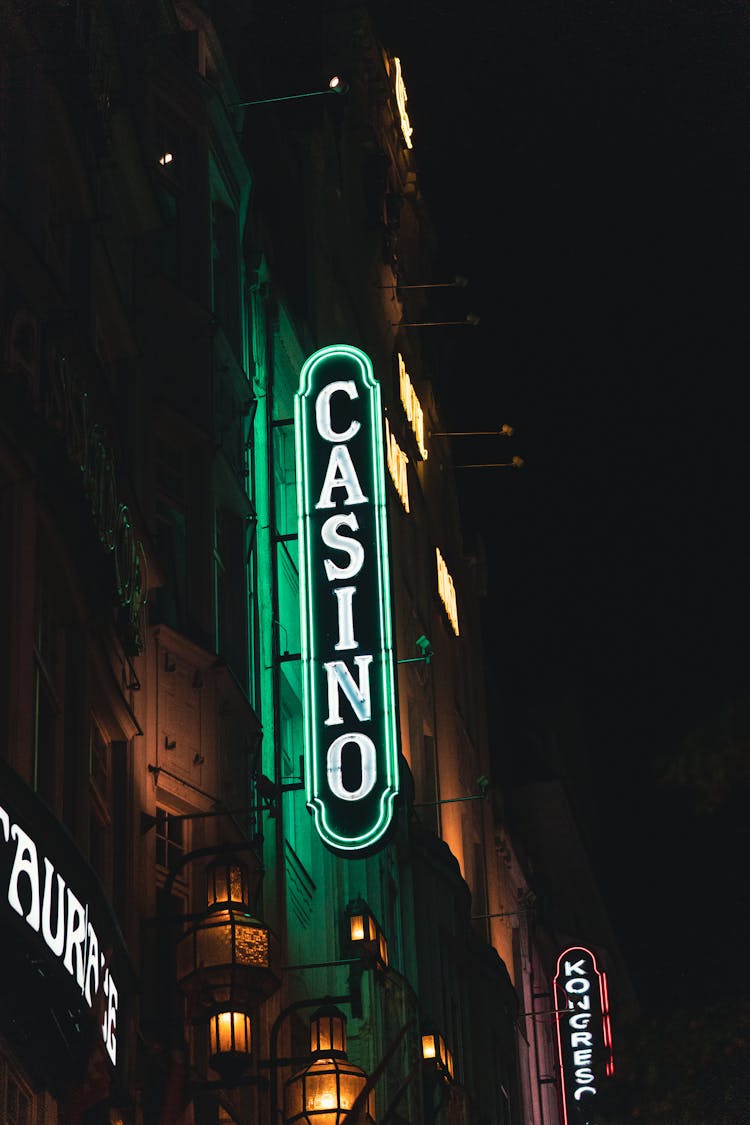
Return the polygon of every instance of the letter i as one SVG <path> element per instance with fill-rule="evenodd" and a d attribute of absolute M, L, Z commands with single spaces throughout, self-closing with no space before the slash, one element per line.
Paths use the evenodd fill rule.
<path fill-rule="evenodd" d="M 339 637 L 335 650 L 347 650 L 359 648 L 354 636 L 352 599 L 356 590 L 355 586 L 337 587 L 333 592 L 338 602 L 338 629 Z"/>

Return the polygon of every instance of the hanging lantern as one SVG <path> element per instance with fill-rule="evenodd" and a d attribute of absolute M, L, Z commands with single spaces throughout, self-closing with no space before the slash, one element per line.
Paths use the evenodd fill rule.
<path fill-rule="evenodd" d="M 440 1074 L 448 1081 L 452 1081 L 454 1077 L 454 1065 L 452 1053 L 446 1044 L 442 1035 L 430 1032 L 422 1035 L 422 1056 L 428 1062 L 433 1063 Z"/>
<path fill-rule="evenodd" d="M 344 947 L 346 952 L 361 957 L 368 967 L 383 970 L 388 969 L 388 955 L 387 940 L 368 905 L 361 899 L 357 899 L 348 904 L 345 912 Z"/>
<path fill-rule="evenodd" d="M 278 942 L 272 931 L 249 911 L 260 880 L 259 864 L 251 882 L 246 866 L 233 856 L 229 859 L 217 859 L 207 866 L 207 909 L 204 915 L 177 940 L 177 977 L 179 985 L 188 997 L 194 1017 L 208 1011 L 244 1011 L 259 999 L 270 996 L 280 985 Z"/>
<path fill-rule="evenodd" d="M 365 1071 L 348 1061 L 346 1051 L 345 1017 L 336 1007 L 327 1006 L 316 1011 L 311 1020 L 311 1062 L 286 1082 L 284 1090 L 284 1125 L 342 1125 L 349 1111 L 367 1083 Z M 374 1122 L 374 1091 L 370 1091 L 363 1109 L 369 1119 Z"/>
<path fill-rule="evenodd" d="M 229 1082 L 239 1078 L 247 1066 L 252 1046 L 250 1017 L 245 1011 L 223 1010 L 212 1014 L 209 1020 L 209 1046 L 210 1064 L 221 1076 L 224 1081 Z"/>

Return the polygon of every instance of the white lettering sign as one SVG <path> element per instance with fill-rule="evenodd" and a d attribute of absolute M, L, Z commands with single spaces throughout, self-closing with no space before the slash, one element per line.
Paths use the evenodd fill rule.
<path fill-rule="evenodd" d="M 590 1121 L 591 1099 L 595 1098 L 605 1075 L 613 1074 L 605 973 L 598 971 L 593 953 L 581 947 L 573 947 L 560 954 L 555 979 L 555 994 L 558 998 L 557 1031 L 562 1082 L 563 1118 L 564 1125 L 586 1125 Z"/>
<path fill-rule="evenodd" d="M 13 823 L 7 811 L 0 806 L 0 831 L 5 843 L 16 846 L 7 889 L 7 901 L 12 910 L 24 919 L 30 928 L 41 935 L 53 956 L 57 958 L 75 981 L 89 1007 L 93 1007 L 100 990 L 105 1001 L 101 1035 L 113 1065 L 117 1060 L 116 1021 L 118 1001 L 118 991 L 110 972 L 95 929 L 90 919 L 89 905 L 79 899 L 47 857 L 39 854 L 35 841 L 19 824 Z"/>

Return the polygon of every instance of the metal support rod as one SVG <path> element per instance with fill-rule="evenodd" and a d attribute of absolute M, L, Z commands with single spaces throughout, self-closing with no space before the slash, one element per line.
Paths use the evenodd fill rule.
<path fill-rule="evenodd" d="M 335 93 L 336 89 L 330 87 L 323 90 L 277 97 L 240 102 L 241 103 L 232 103 L 229 108 L 245 108 L 250 106 L 280 102 L 284 102 L 290 100 L 296 100 Z"/>
<path fill-rule="evenodd" d="M 414 803 L 413 808 L 430 807 L 451 803 L 476 800 L 487 800 L 485 793 L 477 795 L 459 798 L 443 799 L 431 802 Z"/>
<path fill-rule="evenodd" d="M 429 437 L 444 436 L 508 436 L 507 431 L 502 428 L 498 430 L 482 431 L 446 431 L 430 432 Z"/>
<path fill-rule="evenodd" d="M 281 970 L 288 971 L 295 971 L 307 969 L 313 969 L 325 967 L 333 967 L 343 965 L 350 965 L 360 962 L 362 958 L 356 958 L 342 959 L 323 962 L 298 964 L 294 965 L 283 965 Z"/>
<path fill-rule="evenodd" d="M 507 912 L 483 914 L 471 917 L 471 920 L 487 919 L 494 918 L 500 918 L 509 916 L 522 915 L 530 913 L 529 909 L 519 909 L 521 910 L 507 911 Z"/>

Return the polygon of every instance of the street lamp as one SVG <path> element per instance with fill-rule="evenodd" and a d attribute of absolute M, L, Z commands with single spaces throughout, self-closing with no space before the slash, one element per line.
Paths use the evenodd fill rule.
<path fill-rule="evenodd" d="M 346 1049 L 346 1019 L 341 1010 L 331 1004 L 318 1009 L 311 1018 L 311 1062 L 286 1081 L 284 1089 L 284 1125 L 341 1125 L 368 1083 L 367 1074 L 348 1060 Z M 369 1090 L 364 1111 L 367 1120 L 374 1121 L 374 1090 Z"/>

